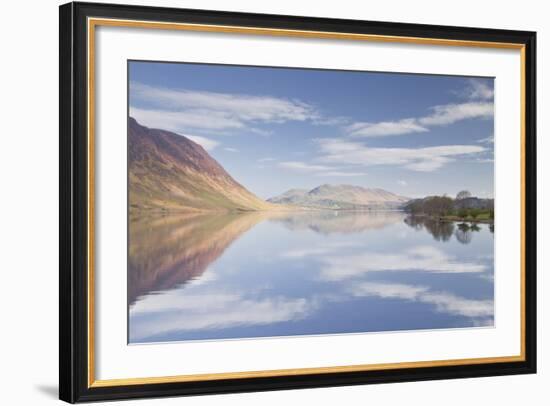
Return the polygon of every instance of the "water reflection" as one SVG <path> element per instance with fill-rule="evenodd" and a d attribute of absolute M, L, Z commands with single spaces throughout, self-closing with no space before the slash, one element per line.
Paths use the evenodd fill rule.
<path fill-rule="evenodd" d="M 164 215 L 129 219 L 130 238 L 128 276 L 129 337 L 131 343 L 159 342 L 180 340 L 255 337 L 483 326 L 493 324 L 493 239 L 489 227 L 433 221 L 408 217 L 399 212 L 304 211 L 300 212 L 266 212 Z"/>
<path fill-rule="evenodd" d="M 426 217 L 409 216 L 405 219 L 405 223 L 417 230 L 419 230 L 423 228 L 431 234 L 436 241 L 448 241 L 453 234 L 454 230 L 454 223 L 452 222 L 441 221 Z"/>
<path fill-rule="evenodd" d="M 188 213 L 172 215 L 148 216 L 130 219 L 129 226 L 130 239 L 128 265 L 128 301 L 131 305 L 138 297 L 153 292 L 166 290 L 185 283 L 192 279 L 201 277 L 209 265 L 221 255 L 232 242 L 263 218 L 261 213 L 250 212 L 248 213 L 222 213 L 206 214 Z"/>
<path fill-rule="evenodd" d="M 283 224 L 290 230 L 301 230 L 308 229 L 318 233 L 325 234 L 342 233 L 344 234 L 357 233 L 369 230 L 381 229 L 402 220 L 403 216 L 402 212 L 392 211 L 374 211 L 367 214 L 360 211 L 340 211 L 324 210 L 322 211 L 309 211 L 281 214 L 275 220 Z"/>
<path fill-rule="evenodd" d="M 431 234 L 436 241 L 448 241 L 454 235 L 457 241 L 463 244 L 468 244 L 472 242 L 473 233 L 477 233 L 482 229 L 480 224 L 462 222 L 457 224 L 455 229 L 455 223 L 451 221 L 444 221 L 422 216 L 407 216 L 404 220 L 405 223 L 415 230 L 422 230 L 424 229 Z M 492 234 L 494 231 L 494 224 L 487 224 L 488 229 Z"/>

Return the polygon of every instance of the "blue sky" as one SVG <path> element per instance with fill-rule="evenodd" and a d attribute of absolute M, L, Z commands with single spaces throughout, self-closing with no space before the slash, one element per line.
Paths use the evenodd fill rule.
<path fill-rule="evenodd" d="M 349 184 L 380 188 L 409 197 L 442 194 L 454 195 L 464 188 L 481 197 L 493 197 L 494 122 L 493 79 L 449 76 L 297 69 L 175 63 L 137 62 L 129 62 L 130 100 L 130 113 L 141 125 L 169 130 L 190 138 L 204 147 L 237 181 L 262 198 L 274 196 L 293 188 L 313 188 L 321 184 Z"/>

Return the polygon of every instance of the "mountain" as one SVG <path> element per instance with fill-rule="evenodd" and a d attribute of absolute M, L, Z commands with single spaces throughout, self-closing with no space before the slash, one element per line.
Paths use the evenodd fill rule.
<path fill-rule="evenodd" d="M 197 211 L 229 210 L 266 210 L 275 206 L 262 200 L 250 192 L 236 181 L 199 145 L 186 137 L 164 130 L 147 128 L 141 125 L 133 118 L 129 118 L 128 135 L 129 153 L 128 157 L 129 185 L 129 205 L 131 210 L 176 211 L 187 210 Z"/>
<path fill-rule="evenodd" d="M 394 209 L 399 208 L 409 200 L 408 198 L 391 193 L 382 189 L 373 189 L 350 185 L 336 185 L 324 184 L 311 190 L 299 189 L 292 189 L 278 196 L 268 199 L 268 202 L 280 204 L 304 207 L 339 209 Z"/>

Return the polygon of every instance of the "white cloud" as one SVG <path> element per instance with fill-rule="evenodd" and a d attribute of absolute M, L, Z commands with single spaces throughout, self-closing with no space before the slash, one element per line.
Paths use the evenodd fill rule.
<path fill-rule="evenodd" d="M 331 167 L 322 165 L 316 165 L 298 161 L 285 161 L 279 163 L 278 166 L 287 169 L 295 170 L 301 172 L 309 173 L 311 172 L 328 171 L 332 169 Z"/>
<path fill-rule="evenodd" d="M 335 117 L 322 117 L 314 118 L 312 122 L 316 125 L 338 126 L 344 125 L 348 123 L 350 121 L 348 117 L 337 116 Z"/>
<path fill-rule="evenodd" d="M 442 156 L 434 156 L 426 160 L 422 160 L 405 165 L 406 168 L 416 171 L 423 172 L 429 172 L 434 171 L 440 168 L 453 160 L 449 158 Z"/>
<path fill-rule="evenodd" d="M 430 288 L 423 286 L 412 285 L 393 283 L 385 283 L 368 282 L 357 284 L 352 287 L 352 291 L 355 296 L 376 296 L 382 298 L 390 298 L 399 299 L 414 300 L 418 298 L 420 294 L 428 292 Z"/>
<path fill-rule="evenodd" d="M 418 124 L 415 119 L 404 119 L 397 121 L 391 121 L 374 123 L 366 122 L 357 122 L 347 127 L 347 130 L 351 136 L 370 137 L 376 137 L 392 135 L 398 135 L 410 133 L 424 132 L 428 131 L 428 129 Z"/>
<path fill-rule="evenodd" d="M 392 298 L 424 303 L 434 305 L 438 312 L 468 317 L 493 317 L 494 313 L 494 302 L 491 300 L 484 300 L 470 299 L 459 296 L 449 292 L 444 292 L 431 291 L 428 287 L 416 285 L 401 284 L 393 283 L 382 283 L 366 282 L 353 286 L 352 291 L 355 296 L 376 296 L 382 298 Z M 480 325 L 492 324 L 487 320 Z"/>
<path fill-rule="evenodd" d="M 272 157 L 263 157 L 265 158 L 258 159 L 257 162 L 261 163 L 275 161 L 276 159 Z"/>
<path fill-rule="evenodd" d="M 464 103 L 452 104 L 434 106 L 430 108 L 431 114 L 422 117 L 414 118 L 407 118 L 393 121 L 371 122 L 357 122 L 347 126 L 345 129 L 350 136 L 355 137 L 377 137 L 401 135 L 405 134 L 426 132 L 429 131 L 429 127 L 450 125 L 462 120 L 493 117 L 494 111 L 494 106 L 493 102 L 483 101 L 472 101 Z"/>
<path fill-rule="evenodd" d="M 195 110 L 176 112 L 162 110 L 146 109 L 137 108 L 130 106 L 130 116 L 136 119 L 140 124 L 148 127 L 177 132 L 184 132 L 190 129 L 215 130 L 223 130 L 244 128 L 244 124 L 238 120 L 218 112 L 212 112 L 205 110 Z"/>
<path fill-rule="evenodd" d="M 428 293 L 421 296 L 421 301 L 435 305 L 437 310 L 444 313 L 456 314 L 468 317 L 480 317 L 493 316 L 494 312 L 494 304 L 492 300 L 478 300 L 465 298 L 444 292 L 434 292 L 432 293 Z"/>
<path fill-rule="evenodd" d="M 314 256 L 318 257 L 318 256 L 330 254 L 334 252 L 341 252 L 342 249 L 349 248 L 356 248 L 357 246 L 361 246 L 361 244 L 354 241 L 334 241 L 330 242 L 324 242 L 314 247 L 301 248 L 288 250 L 282 253 L 280 257 L 287 258 L 304 258 Z M 320 224 L 316 223 L 315 222 L 316 229 Z M 368 220 L 372 220 L 370 217 Z"/>
<path fill-rule="evenodd" d="M 329 171 L 327 172 L 318 173 L 316 176 L 338 177 L 353 177 L 364 176 L 368 174 L 365 172 L 355 172 L 335 171 Z"/>
<path fill-rule="evenodd" d="M 295 249 L 284 252 L 281 255 L 281 257 L 289 259 L 296 259 L 324 255 L 329 254 L 335 250 L 331 247 L 322 246 L 322 247 L 311 248 Z"/>
<path fill-rule="evenodd" d="M 159 128 L 183 131 L 188 128 L 212 130 L 212 129 L 223 130 L 248 127 L 252 123 L 282 123 L 288 121 L 301 121 L 318 119 L 319 115 L 311 105 L 300 101 L 267 96 L 260 96 L 241 94 L 211 92 L 182 89 L 176 90 L 146 85 L 135 82 L 130 82 L 130 89 L 132 104 L 131 115 L 144 125 Z M 146 109 L 134 107 L 136 102 L 146 103 L 152 107 Z M 265 131 L 258 129 L 250 129 L 254 132 L 265 135 Z"/>
<path fill-rule="evenodd" d="M 398 165 L 416 171 L 421 171 L 426 172 L 435 170 L 454 160 L 455 157 L 468 154 L 476 154 L 485 151 L 484 147 L 477 145 L 452 145 L 416 148 L 383 148 L 369 147 L 361 143 L 334 138 L 316 140 L 323 155 L 318 160 L 325 163 L 369 166 L 380 165 Z"/>
<path fill-rule="evenodd" d="M 437 273 L 480 273 L 486 271 L 486 266 L 480 263 L 464 262 L 456 260 L 442 251 L 432 246 L 419 246 L 400 253 L 391 253 L 365 252 L 358 255 L 335 255 L 322 257 L 321 261 L 324 265 L 321 272 L 321 277 L 325 280 L 342 280 L 359 277 L 371 272 L 406 271 Z"/>
<path fill-rule="evenodd" d="M 463 96 L 471 100 L 486 100 L 493 99 L 494 95 L 494 91 L 492 87 L 488 85 L 487 80 L 470 79 L 466 88 L 462 93 Z"/>
<path fill-rule="evenodd" d="M 346 168 L 306 163 L 307 162 L 295 161 L 286 161 L 278 163 L 278 166 L 282 168 L 292 170 L 298 172 L 312 174 L 316 176 L 333 177 L 351 177 L 364 176 L 368 173 L 364 172 L 351 171 L 341 170 Z"/>
<path fill-rule="evenodd" d="M 448 125 L 462 120 L 478 118 L 489 118 L 493 116 L 494 112 L 494 104 L 491 102 L 467 102 L 469 103 L 451 104 L 436 106 L 432 108 L 433 113 L 418 120 L 420 124 L 428 126 L 435 126 Z"/>
<path fill-rule="evenodd" d="M 494 136 L 488 136 L 488 137 L 480 139 L 476 142 L 480 143 L 489 144 L 493 144 L 494 142 Z"/>
<path fill-rule="evenodd" d="M 409 184 L 404 180 L 398 180 L 397 183 L 401 186 L 406 186 Z"/>
<path fill-rule="evenodd" d="M 130 309 L 130 336 L 132 342 L 147 341 L 148 336 L 197 330 L 219 329 L 247 325 L 261 325 L 292 320 L 297 320 L 305 317 L 312 308 L 306 299 L 296 298 L 275 297 L 262 299 L 248 298 L 238 292 L 227 292 L 208 289 L 202 289 L 196 292 L 190 292 L 189 289 L 179 288 L 147 296 L 133 304 Z"/>
<path fill-rule="evenodd" d="M 192 139 L 191 140 L 200 145 L 207 151 L 211 151 L 212 150 L 220 144 L 220 143 L 211 139 L 205 137 L 193 135 L 183 134 L 186 138 Z"/>
<path fill-rule="evenodd" d="M 228 147 L 226 147 L 223 149 L 229 152 L 238 152 L 240 151 L 236 148 Z"/>

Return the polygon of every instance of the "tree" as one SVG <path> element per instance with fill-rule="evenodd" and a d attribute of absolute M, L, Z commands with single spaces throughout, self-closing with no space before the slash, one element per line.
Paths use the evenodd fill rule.
<path fill-rule="evenodd" d="M 473 219 L 474 221 L 481 213 L 481 211 L 479 209 L 475 208 L 474 208 L 470 210 L 470 215 Z"/>
<path fill-rule="evenodd" d="M 416 200 L 409 202 L 405 208 L 413 214 L 419 214 L 423 212 L 423 204 L 422 200 Z"/>
<path fill-rule="evenodd" d="M 423 209 L 426 214 L 443 216 L 448 214 L 452 209 L 452 204 L 453 202 L 451 198 L 442 196 L 433 196 L 425 199 Z"/>
<path fill-rule="evenodd" d="M 467 190 L 463 190 L 459 192 L 458 192 L 456 196 L 456 200 L 461 200 L 472 197 L 472 194 Z"/>

